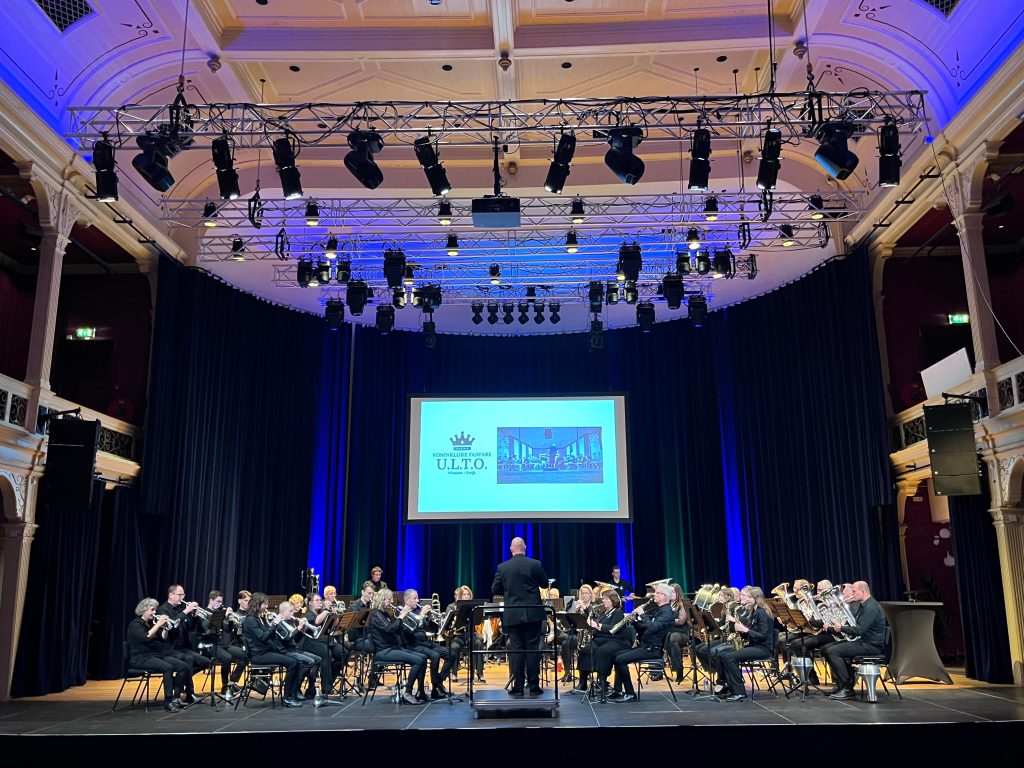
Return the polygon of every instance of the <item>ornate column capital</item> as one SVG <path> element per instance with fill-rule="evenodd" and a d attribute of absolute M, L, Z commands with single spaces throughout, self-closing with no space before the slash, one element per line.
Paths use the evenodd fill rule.
<path fill-rule="evenodd" d="M 982 190 L 985 174 L 989 163 L 997 157 L 1002 141 L 985 140 L 968 152 L 952 157 L 952 162 L 942 172 L 943 182 L 942 186 L 955 223 L 959 231 L 959 220 L 965 214 L 979 209 L 982 201 Z"/>

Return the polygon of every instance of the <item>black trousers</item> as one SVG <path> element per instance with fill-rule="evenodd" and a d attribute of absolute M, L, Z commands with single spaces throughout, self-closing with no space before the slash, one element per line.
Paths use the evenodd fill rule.
<path fill-rule="evenodd" d="M 721 679 L 720 662 L 720 655 L 726 652 L 734 649 L 732 645 L 719 641 L 713 641 L 710 645 L 707 643 L 700 643 L 695 648 L 695 652 L 699 662 L 706 672 L 711 674 L 716 672 Z"/>
<path fill-rule="evenodd" d="M 469 643 L 466 636 L 463 634 L 453 639 L 450 645 L 451 649 L 453 666 L 457 666 Z M 484 663 L 485 661 L 483 654 L 472 654 L 472 673 L 476 674 L 477 678 L 483 678 Z M 482 635 L 474 632 L 472 642 L 472 650 L 484 650 L 484 644 Z"/>
<path fill-rule="evenodd" d="M 859 656 L 880 655 L 882 651 L 881 647 L 859 640 L 852 641 L 839 641 L 828 645 L 824 651 L 826 659 L 832 671 L 834 682 L 841 688 L 852 688 L 851 672 L 848 659 Z"/>
<path fill-rule="evenodd" d="M 540 665 L 541 657 L 539 649 L 546 626 L 546 621 L 535 621 L 511 626 L 503 625 L 502 629 L 508 639 L 507 646 L 512 691 L 523 691 L 525 682 L 532 688 L 540 688 Z"/>
<path fill-rule="evenodd" d="M 424 655 L 430 660 L 430 666 L 432 686 L 436 688 L 444 682 L 450 673 L 452 658 L 447 648 L 429 643 L 419 643 L 408 646 L 408 650 Z"/>
<path fill-rule="evenodd" d="M 317 663 L 315 669 L 319 669 L 321 693 L 326 694 L 330 692 L 333 680 L 332 658 L 327 642 L 319 641 L 305 636 L 300 643 L 300 651 L 317 658 Z"/>
<path fill-rule="evenodd" d="M 790 657 L 795 656 L 810 656 L 814 650 L 821 649 L 836 642 L 835 636 L 824 632 L 817 635 L 805 635 L 790 642 L 789 647 Z"/>
<path fill-rule="evenodd" d="M 647 660 L 662 660 L 663 653 L 661 647 L 657 648 L 641 646 L 637 648 L 620 651 L 614 655 L 614 668 L 617 676 L 616 685 L 621 684 L 626 695 L 634 695 L 635 691 L 633 686 L 629 669 L 629 665 L 636 662 Z"/>
<path fill-rule="evenodd" d="M 745 661 L 767 659 L 771 658 L 771 651 L 763 646 L 750 646 L 737 650 L 730 648 L 718 655 L 720 671 L 730 692 L 734 694 L 743 694 L 745 689 L 739 663 Z"/>
<path fill-rule="evenodd" d="M 672 671 L 678 674 L 682 669 L 682 648 L 688 644 L 690 636 L 688 630 L 679 630 L 670 632 L 666 638 L 665 645 L 665 649 L 668 654 Z"/>
<path fill-rule="evenodd" d="M 378 651 L 374 654 L 374 662 L 400 662 L 409 664 L 411 668 L 406 684 L 406 691 L 412 693 L 414 684 L 418 683 L 421 690 L 424 684 L 427 662 L 427 655 L 400 648 L 386 648 Z"/>
<path fill-rule="evenodd" d="M 236 645 L 224 646 L 219 645 L 212 648 L 214 656 L 221 665 L 221 683 L 223 688 L 227 685 L 230 677 L 231 682 L 238 683 L 247 665 L 244 649 Z M 230 669 L 234 662 L 234 671 Z"/>
<path fill-rule="evenodd" d="M 129 664 L 130 668 L 161 672 L 163 675 L 164 701 L 170 701 L 174 696 L 176 690 L 192 691 L 192 669 L 189 663 L 172 656 L 147 655 L 147 656 L 130 657 Z"/>
<path fill-rule="evenodd" d="M 252 656 L 251 665 L 278 665 L 284 667 L 286 671 L 284 686 L 284 692 L 285 698 L 292 699 L 296 698 L 301 680 L 301 675 L 307 667 L 301 662 L 299 657 L 274 651 L 269 651 Z"/>

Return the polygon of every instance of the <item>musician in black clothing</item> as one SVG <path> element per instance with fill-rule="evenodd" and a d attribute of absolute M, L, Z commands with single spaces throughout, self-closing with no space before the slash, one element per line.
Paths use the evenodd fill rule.
<path fill-rule="evenodd" d="M 299 650 L 316 658 L 321 680 L 320 693 L 325 696 L 331 692 L 336 673 L 344 664 L 345 652 L 343 647 L 333 642 L 330 634 L 324 635 L 321 629 L 318 637 L 314 637 L 317 633 L 317 628 L 322 627 L 332 612 L 324 608 L 320 594 L 313 594 L 309 599 L 309 606 L 304 614 L 305 621 L 302 634 L 298 644 Z M 323 705 L 323 700 L 319 698 L 315 700 Z"/>
<path fill-rule="evenodd" d="M 223 608 L 223 594 L 217 590 L 210 590 L 206 617 L 199 616 L 198 620 L 202 630 L 202 634 L 211 645 L 210 652 L 217 661 L 221 663 L 221 694 L 226 696 L 236 694 L 238 689 L 237 683 L 241 678 L 246 666 L 245 652 L 239 641 L 237 635 L 226 622 L 222 623 L 219 631 L 215 636 L 209 633 L 212 614 Z M 234 670 L 230 669 L 234 662 Z"/>
<path fill-rule="evenodd" d="M 605 590 L 601 595 L 601 609 L 594 608 L 587 622 L 591 633 L 591 639 L 587 648 L 579 650 L 578 663 L 580 678 L 576 690 L 587 691 L 590 673 L 596 673 L 603 696 L 607 696 L 607 679 L 612 670 L 616 654 L 630 648 L 635 637 L 635 630 L 629 626 L 623 626 L 614 632 L 611 631 L 622 621 L 623 615 L 620 596 L 613 590 Z"/>
<path fill-rule="evenodd" d="M 684 595 L 682 586 L 676 582 L 670 584 L 674 591 L 674 596 L 671 603 L 674 613 L 673 625 L 666 639 L 666 651 L 670 660 L 670 666 L 675 675 L 676 682 L 681 684 L 684 674 L 682 662 L 682 648 L 689 644 L 690 636 L 690 621 L 688 611 L 683 603 Z"/>
<path fill-rule="evenodd" d="M 674 591 L 668 583 L 659 583 L 655 589 L 653 601 L 657 608 L 649 607 L 650 603 L 639 606 L 635 611 L 638 617 L 639 647 L 618 652 L 613 659 L 617 677 L 616 685 L 622 684 L 624 694 L 620 697 L 611 696 L 611 700 L 622 703 L 635 701 L 637 699 L 630 675 L 629 666 L 636 661 L 663 659 L 663 648 L 666 636 L 672 630 L 675 614 L 670 603 L 674 596 Z"/>
<path fill-rule="evenodd" d="M 172 622 L 177 622 L 177 628 L 168 629 L 168 638 L 172 648 L 173 655 L 191 665 L 194 673 L 209 667 L 211 660 L 195 651 L 194 636 L 197 632 L 198 622 L 196 613 L 197 603 L 185 601 L 185 591 L 183 585 L 171 584 L 167 591 L 167 600 L 157 608 L 157 615 L 167 615 Z M 186 704 L 195 703 L 196 699 L 190 692 L 184 699 Z"/>
<path fill-rule="evenodd" d="M 525 540 L 515 536 L 510 545 L 511 558 L 499 564 L 491 588 L 492 594 L 504 595 L 504 607 L 502 617 L 502 631 L 508 638 L 508 644 L 511 685 L 509 691 L 510 695 L 519 697 L 524 695 L 524 683 L 528 681 L 531 696 L 544 693 L 540 685 L 540 650 L 544 630 L 546 613 L 542 604 L 540 589 L 548 587 L 548 578 L 540 561 L 527 557 Z"/>
<path fill-rule="evenodd" d="M 278 632 L 279 617 L 270 618 L 267 613 L 268 603 L 267 595 L 257 592 L 252 595 L 247 614 L 243 621 L 243 635 L 253 665 L 279 665 L 284 667 L 286 671 L 284 686 L 284 706 L 291 708 L 302 707 L 302 702 L 298 697 L 301 678 L 306 673 L 307 667 L 296 655 L 283 653 Z"/>
<path fill-rule="evenodd" d="M 725 684 L 729 693 L 725 701 L 737 701 L 747 698 L 739 665 L 744 661 L 773 658 L 777 635 L 773 619 L 767 608 L 763 591 L 757 586 L 745 586 L 740 593 L 740 609 L 734 623 L 734 629 L 744 640 L 745 646 L 739 649 L 731 649 L 720 653 L 718 657 L 721 674 L 725 680 Z"/>
<path fill-rule="evenodd" d="M 192 694 L 192 668 L 190 664 L 166 652 L 169 650 L 166 640 L 166 624 L 169 619 L 166 615 L 154 616 L 158 603 L 154 598 L 145 598 L 136 605 L 135 617 L 129 624 L 127 630 L 127 639 L 129 651 L 129 667 L 155 671 L 163 673 L 164 707 L 169 712 L 176 712 L 180 708 L 176 700 L 177 691 L 185 691 Z"/>
<path fill-rule="evenodd" d="M 406 649 L 427 656 L 430 660 L 430 667 L 432 688 L 430 698 L 434 700 L 444 698 L 449 695 L 444 685 L 451 671 L 451 654 L 448 649 L 431 642 L 427 636 L 427 631 L 436 632 L 438 626 L 426 616 L 427 612 L 420 604 L 417 590 L 407 589 L 403 595 L 404 608 L 408 609 L 407 618 L 403 623 L 403 641 Z M 416 696 L 422 700 L 428 700 L 421 685 Z"/>
<path fill-rule="evenodd" d="M 452 669 L 457 670 L 463 651 L 471 644 L 473 651 L 479 651 L 485 648 L 482 634 L 464 627 L 451 638 L 449 645 L 452 655 Z M 467 674 L 475 674 L 477 683 L 487 683 L 483 676 L 485 663 L 484 654 L 471 654 L 471 665 L 473 671 Z M 473 592 L 469 586 L 464 585 L 456 588 L 454 595 L 454 601 L 446 606 L 446 612 L 451 612 L 457 610 L 457 600 L 473 600 Z M 454 677 L 456 683 L 458 678 Z"/>
<path fill-rule="evenodd" d="M 400 662 L 409 664 L 411 668 L 406 683 L 403 699 L 407 704 L 417 705 L 422 702 L 411 692 L 417 682 L 421 691 L 424 685 L 427 662 L 427 655 L 402 648 L 402 621 L 410 611 L 405 607 L 396 612 L 393 603 L 393 593 L 388 589 L 381 589 L 375 593 L 372 604 L 373 608 L 367 628 L 367 636 L 374 650 L 374 662 Z M 375 672 L 370 679 L 376 680 Z"/>
<path fill-rule="evenodd" d="M 609 585 L 619 594 L 620 598 L 623 603 L 634 598 L 633 587 L 627 582 L 621 579 L 621 570 L 618 565 L 614 565 L 612 569 L 612 579 Z"/>
<path fill-rule="evenodd" d="M 572 682 L 573 678 L 574 661 L 577 648 L 577 632 L 571 628 L 564 635 L 561 645 L 561 657 L 563 661 L 565 673 L 560 682 Z M 565 607 L 567 612 L 577 613 L 589 619 L 594 603 L 593 588 L 587 584 L 582 584 L 579 589 L 577 599 L 567 598 Z"/>
<path fill-rule="evenodd" d="M 373 587 L 374 592 L 378 592 L 382 589 L 389 589 L 388 584 L 382 580 L 382 569 L 378 564 L 371 569 L 371 579 L 363 584 L 368 583 Z"/>
<path fill-rule="evenodd" d="M 372 652 L 373 648 L 367 636 L 365 627 L 353 627 L 346 633 L 346 643 L 349 647 L 361 652 Z M 371 582 L 368 580 L 362 583 L 360 598 L 346 607 L 346 612 L 356 612 L 364 610 L 371 610 L 373 598 L 377 593 L 374 589 Z"/>
<path fill-rule="evenodd" d="M 849 591 L 851 599 L 861 605 L 856 615 L 856 624 L 851 626 L 835 624 L 831 626 L 832 631 L 856 638 L 852 640 L 836 642 L 826 647 L 825 652 L 826 659 L 832 670 L 835 687 L 829 698 L 842 700 L 850 698 L 854 695 L 852 689 L 852 678 L 848 661 L 854 657 L 861 656 L 882 655 L 888 643 L 889 629 L 885 616 L 878 602 L 871 595 L 869 585 L 862 580 L 852 584 Z"/>

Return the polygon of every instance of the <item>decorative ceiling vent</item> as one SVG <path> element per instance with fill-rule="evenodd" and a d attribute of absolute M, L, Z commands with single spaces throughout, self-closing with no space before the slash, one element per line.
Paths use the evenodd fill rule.
<path fill-rule="evenodd" d="M 948 19 L 961 0 L 920 0 L 931 6 L 943 14 Z"/>
<path fill-rule="evenodd" d="M 95 12 L 86 0 L 34 0 L 39 7 L 62 33 L 81 19 Z"/>

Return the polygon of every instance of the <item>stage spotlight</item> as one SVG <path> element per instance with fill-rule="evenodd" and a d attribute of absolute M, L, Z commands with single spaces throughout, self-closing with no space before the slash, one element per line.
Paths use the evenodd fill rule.
<path fill-rule="evenodd" d="M 498 322 L 498 315 L 499 307 L 497 302 L 488 302 L 487 307 L 488 316 L 487 321 L 489 325 L 496 325 Z"/>
<path fill-rule="evenodd" d="M 689 190 L 707 190 L 709 185 L 710 170 L 711 138 L 710 132 L 704 128 L 699 128 L 694 131 L 691 146 L 691 160 L 689 172 Z"/>
<path fill-rule="evenodd" d="M 655 311 L 653 303 L 646 301 L 636 305 L 636 319 L 642 333 L 649 333 L 651 330 L 655 321 Z"/>
<path fill-rule="evenodd" d="M 336 264 L 335 280 L 338 285 L 347 284 L 351 278 L 351 261 L 338 261 Z"/>
<path fill-rule="evenodd" d="M 347 142 L 351 149 L 344 158 L 344 164 L 355 179 L 368 189 L 376 189 L 383 181 L 383 174 L 381 170 L 373 160 L 372 155 L 380 152 L 383 147 L 383 140 L 377 131 L 353 131 L 348 134 Z"/>
<path fill-rule="evenodd" d="M 232 146 L 230 139 L 225 135 L 214 140 L 211 145 L 212 160 L 215 167 L 220 196 L 222 200 L 236 200 L 240 195 L 238 173 L 233 167 Z"/>
<path fill-rule="evenodd" d="M 858 156 L 848 149 L 848 140 L 852 135 L 855 129 L 852 124 L 844 122 L 826 122 L 817 132 L 820 141 L 820 145 L 814 156 L 817 163 L 831 176 L 838 180 L 846 180 L 858 166 L 859 162 Z"/>
<path fill-rule="evenodd" d="M 405 308 L 408 300 L 406 291 L 401 288 L 393 289 L 392 298 L 392 306 L 397 309 Z"/>
<path fill-rule="evenodd" d="M 797 244 L 794 238 L 794 228 L 788 224 L 783 224 L 779 226 L 779 233 L 782 239 L 782 245 L 785 247 L 791 247 Z"/>
<path fill-rule="evenodd" d="M 559 323 L 560 319 L 560 302 L 549 302 L 549 321 L 553 324 Z"/>
<path fill-rule="evenodd" d="M 408 287 L 414 286 L 415 282 L 415 275 L 413 266 L 407 264 L 404 271 L 403 278 L 403 286 Z"/>
<path fill-rule="evenodd" d="M 245 243 L 240 237 L 235 237 L 232 242 L 231 249 L 231 259 L 235 261 L 245 261 L 245 252 L 246 248 Z"/>
<path fill-rule="evenodd" d="M 203 213 L 203 224 L 205 227 L 212 228 L 218 226 L 217 218 L 218 216 L 218 210 L 216 204 L 209 200 L 204 206 Z"/>
<path fill-rule="evenodd" d="M 326 286 L 330 283 L 331 271 L 330 262 L 326 261 L 321 261 L 318 266 L 317 271 L 319 283 Z"/>
<path fill-rule="evenodd" d="M 809 197 L 808 204 L 808 208 L 811 212 L 810 217 L 812 220 L 819 221 L 825 218 L 824 207 L 824 202 L 822 196 L 818 194 L 814 194 Z"/>
<path fill-rule="evenodd" d="M 307 261 L 300 261 L 297 263 L 296 282 L 301 287 L 309 287 L 313 267 L 311 263 Z"/>
<path fill-rule="evenodd" d="M 544 302 L 538 302 L 534 304 L 535 315 L 534 320 L 537 325 L 544 323 L 544 318 L 543 314 L 544 310 Z"/>
<path fill-rule="evenodd" d="M 309 265 L 310 269 L 307 287 L 315 288 L 320 286 L 319 277 L 319 269 L 317 264 L 311 261 Z"/>
<path fill-rule="evenodd" d="M 114 148 L 104 135 L 103 139 L 96 141 L 93 145 L 93 163 L 95 170 L 95 184 L 96 190 L 95 199 L 100 202 L 113 202 L 119 199 L 117 187 L 118 180 L 115 168 L 116 162 Z"/>
<path fill-rule="evenodd" d="M 715 252 L 712 260 L 713 278 L 725 278 L 733 276 L 733 265 L 732 252 L 727 248 Z"/>
<path fill-rule="evenodd" d="M 435 148 L 429 136 L 417 138 L 413 143 L 416 157 L 423 169 L 434 196 L 444 195 L 451 191 L 451 186 L 447 178 L 445 170 L 439 159 Z"/>
<path fill-rule="evenodd" d="M 443 296 L 439 285 L 424 285 L 413 290 L 413 306 L 420 309 L 425 313 L 430 314 L 443 303 Z"/>
<path fill-rule="evenodd" d="M 574 254 L 578 252 L 578 239 L 575 231 L 569 231 L 566 236 L 565 241 L 565 245 L 567 253 Z"/>
<path fill-rule="evenodd" d="M 498 264 L 495 263 L 490 265 L 489 270 L 489 279 L 491 285 L 499 285 L 501 281 L 501 270 Z"/>
<path fill-rule="evenodd" d="M 676 258 L 676 271 L 681 275 L 687 275 L 691 273 L 692 267 L 689 252 L 688 251 L 677 251 Z"/>
<path fill-rule="evenodd" d="M 168 170 L 168 161 L 193 140 L 180 143 L 175 135 L 163 131 L 155 133 L 147 133 L 136 138 L 136 143 L 142 152 L 132 159 L 132 164 L 135 169 L 150 186 L 161 193 L 168 191 L 174 183 L 173 175 Z"/>
<path fill-rule="evenodd" d="M 665 275 L 662 281 L 662 293 L 670 310 L 678 310 L 681 305 L 682 299 L 684 295 L 684 285 L 682 277 L 678 274 L 670 273 Z"/>
<path fill-rule="evenodd" d="M 307 226 L 315 227 L 319 225 L 319 207 L 317 201 L 311 200 L 306 202 L 305 213 L 305 218 Z"/>
<path fill-rule="evenodd" d="M 437 343 L 436 328 L 435 322 L 430 318 L 423 323 L 424 340 L 424 344 L 427 349 L 431 349 L 435 348 Z"/>
<path fill-rule="evenodd" d="M 577 197 L 573 201 L 570 208 L 570 214 L 572 222 L 575 225 L 582 224 L 585 219 L 585 208 L 584 203 L 581 198 Z"/>
<path fill-rule="evenodd" d="M 513 318 L 514 306 L 512 302 L 505 302 L 502 306 L 503 317 L 502 320 L 504 324 L 509 325 L 513 323 L 514 317 Z"/>
<path fill-rule="evenodd" d="M 525 302 L 520 302 L 518 306 L 519 315 L 518 318 L 520 324 L 526 324 L 528 321 L 528 314 L 529 304 Z"/>
<path fill-rule="evenodd" d="M 605 164 L 620 180 L 629 185 L 636 185 L 642 177 L 645 169 L 643 161 L 634 155 L 633 150 L 642 142 L 643 132 L 639 126 L 629 126 L 611 129 L 608 132 L 610 148 L 605 154 Z"/>
<path fill-rule="evenodd" d="M 576 145 L 576 135 L 563 133 L 559 138 L 549 169 L 544 186 L 547 191 L 554 194 L 560 194 L 563 190 L 565 182 L 570 172 L 570 166 L 573 158 Z"/>
<path fill-rule="evenodd" d="M 347 284 L 347 292 L 346 297 L 349 310 L 353 316 L 361 316 L 366 305 L 368 297 L 368 286 L 363 280 L 350 280 Z"/>
<path fill-rule="evenodd" d="M 602 349 L 604 346 L 603 331 L 603 323 L 599 318 L 595 317 L 591 320 L 590 327 L 589 345 L 591 349 Z"/>
<path fill-rule="evenodd" d="M 711 270 L 711 261 L 706 251 L 701 251 L 696 254 L 695 263 L 696 270 L 699 275 L 707 275 Z"/>
<path fill-rule="evenodd" d="M 623 244 L 620 248 L 618 266 L 618 272 L 622 280 L 631 281 L 635 281 L 639 279 L 639 275 L 642 270 L 642 260 L 641 249 L 636 241 L 631 244 Z"/>
<path fill-rule="evenodd" d="M 457 235 L 454 233 L 449 233 L 447 237 L 445 249 L 446 248 L 447 255 L 453 257 L 459 255 L 459 244 Z"/>
<path fill-rule="evenodd" d="M 618 283 L 614 281 L 608 281 L 605 292 L 605 300 L 608 305 L 612 306 L 618 304 L 620 299 L 620 292 Z"/>
<path fill-rule="evenodd" d="M 762 153 L 759 165 L 757 180 L 757 187 L 763 190 L 771 190 L 775 189 L 781 164 L 779 158 L 781 153 L 782 139 L 781 131 L 769 127 L 763 132 L 762 143 Z"/>
<path fill-rule="evenodd" d="M 339 299 L 328 299 L 325 308 L 325 318 L 327 322 L 328 329 L 334 331 L 339 330 L 343 322 L 345 306 L 343 301 Z"/>
<path fill-rule="evenodd" d="M 383 271 L 388 287 L 392 289 L 402 287 L 406 270 L 406 257 L 402 250 L 388 249 L 384 254 Z"/>
<path fill-rule="evenodd" d="M 443 226 L 450 226 L 452 222 L 452 208 L 450 202 L 446 200 L 442 200 L 439 204 L 438 209 L 438 221 Z"/>
<path fill-rule="evenodd" d="M 704 208 L 705 220 L 709 222 L 714 222 L 718 220 L 719 208 L 717 197 L 711 196 L 705 200 Z"/>
<path fill-rule="evenodd" d="M 637 284 L 633 281 L 626 281 L 623 286 L 622 292 L 623 300 L 626 304 L 636 304 L 639 296 L 639 290 Z"/>
<path fill-rule="evenodd" d="M 376 308 L 376 327 L 381 335 L 386 335 L 393 329 L 395 320 L 395 307 L 387 305 L 378 305 Z"/>
<path fill-rule="evenodd" d="M 590 309 L 591 313 L 598 313 L 601 311 L 604 298 L 603 287 L 601 281 L 592 281 L 589 286 L 588 297 Z"/>
<path fill-rule="evenodd" d="M 471 306 L 472 316 L 471 320 L 474 325 L 478 325 L 483 322 L 482 311 L 483 313 L 484 306 L 482 302 L 473 302 Z M 496 313 L 495 315 L 495 323 L 496 321 Z"/>
<path fill-rule="evenodd" d="M 879 139 L 879 186 L 884 187 L 896 187 L 900 181 L 901 153 L 901 146 L 898 128 L 894 120 L 888 117 L 878 133 Z"/>
<path fill-rule="evenodd" d="M 536 286 L 532 285 L 526 286 L 526 291 L 525 293 L 527 301 L 532 303 L 536 297 Z"/>
<path fill-rule="evenodd" d="M 695 228 L 690 228 L 687 233 L 687 245 L 689 250 L 693 251 L 699 249 L 701 244 L 699 231 Z"/>
<path fill-rule="evenodd" d="M 328 238 L 325 245 L 324 256 L 329 259 L 336 259 L 338 248 L 338 238 L 332 234 Z"/>
<path fill-rule="evenodd" d="M 297 137 L 291 131 L 286 131 L 285 135 L 275 140 L 272 144 L 273 158 L 279 174 L 284 199 L 289 200 L 297 199 L 303 196 L 300 180 L 300 173 L 296 165 L 296 158 L 299 152 L 299 145 Z"/>
<path fill-rule="evenodd" d="M 701 327 L 705 320 L 707 312 L 707 301 L 705 296 L 697 294 L 690 297 L 687 303 L 688 311 L 688 317 L 695 327 Z"/>

